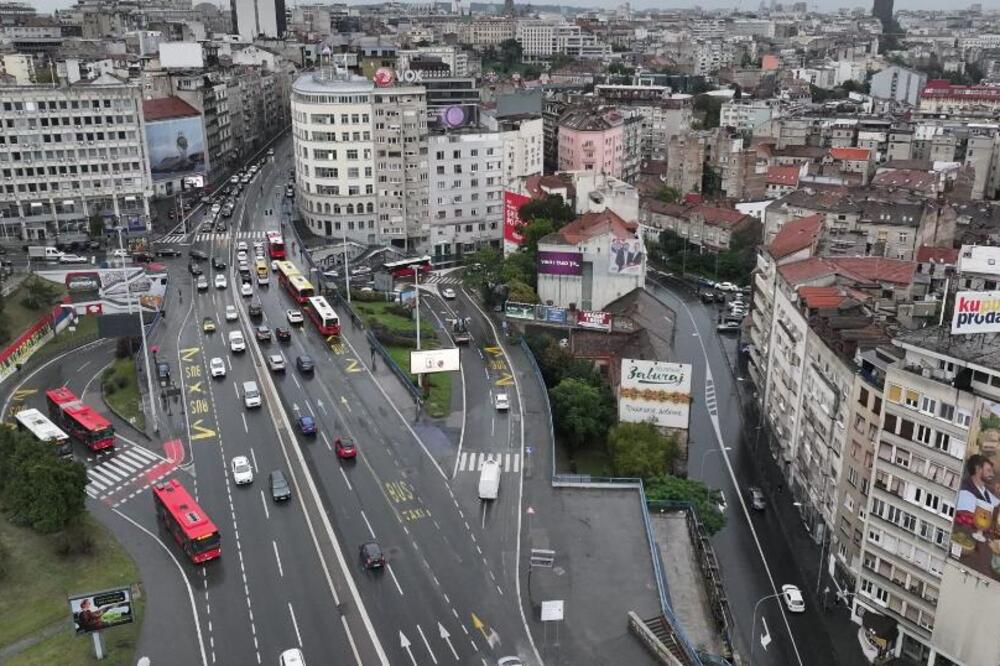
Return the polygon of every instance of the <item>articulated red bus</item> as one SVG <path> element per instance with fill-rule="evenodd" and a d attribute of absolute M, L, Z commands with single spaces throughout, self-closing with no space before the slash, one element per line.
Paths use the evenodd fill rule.
<path fill-rule="evenodd" d="M 114 449 L 114 428 L 108 420 L 95 410 L 78 399 L 72 391 L 65 387 L 46 391 L 49 415 L 56 425 L 94 452 Z"/>
<path fill-rule="evenodd" d="M 278 261 L 276 265 L 279 282 L 282 286 L 296 302 L 300 305 L 306 304 L 309 298 L 315 296 L 315 290 L 311 284 L 292 262 L 286 260 L 284 261 Z"/>
<path fill-rule="evenodd" d="M 309 298 L 307 307 L 305 309 L 308 315 L 313 322 L 320 333 L 325 336 L 336 336 L 341 334 L 341 326 L 339 317 L 323 296 Z"/>
<path fill-rule="evenodd" d="M 407 259 L 391 262 L 387 262 L 382 266 L 386 271 L 390 272 L 393 278 L 398 279 L 414 276 L 415 271 L 419 271 L 420 275 L 424 275 L 430 272 L 433 268 L 430 255 L 418 258 L 412 259 Z"/>
<path fill-rule="evenodd" d="M 221 539 L 217 528 L 178 480 L 173 479 L 156 485 L 152 489 L 157 517 L 159 521 L 171 534 L 187 556 L 194 564 L 202 563 L 221 557 Z"/>
<path fill-rule="evenodd" d="M 286 250 L 282 235 L 279 231 L 268 231 L 266 236 L 268 255 L 271 260 L 280 260 L 286 258 Z"/>

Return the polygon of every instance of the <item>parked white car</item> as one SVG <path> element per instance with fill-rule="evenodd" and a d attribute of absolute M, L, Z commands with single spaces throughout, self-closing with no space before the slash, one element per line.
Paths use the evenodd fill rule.
<path fill-rule="evenodd" d="M 233 478 L 236 485 L 252 484 L 253 480 L 253 469 L 247 457 L 245 456 L 237 456 L 233 458 L 231 463 Z"/>

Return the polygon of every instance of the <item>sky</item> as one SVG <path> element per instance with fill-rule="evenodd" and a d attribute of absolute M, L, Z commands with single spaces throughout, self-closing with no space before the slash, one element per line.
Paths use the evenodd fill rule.
<path fill-rule="evenodd" d="M 636 9 L 659 8 L 665 9 L 690 7 L 698 5 L 706 9 L 715 9 L 736 7 L 747 10 L 755 10 L 759 5 L 761 0 L 691 0 L 687 3 L 680 0 L 631 0 L 632 7 Z M 864 2 L 857 0 L 808 0 L 810 10 L 831 11 L 841 7 L 870 6 L 871 2 Z M 27 0 L 38 12 L 49 13 L 56 9 L 65 9 L 74 4 L 74 0 Z M 896 10 L 903 9 L 942 9 L 941 0 L 906 0 L 895 4 Z M 573 0 L 567 4 L 579 7 L 612 7 L 621 3 L 616 0 Z M 1000 0 L 960 0 L 952 6 L 959 7 L 967 6 L 975 2 L 981 2 L 984 9 L 1000 9 Z M 347 0 L 348 4 L 371 4 L 376 0 Z M 536 0 L 535 4 L 559 4 L 554 0 Z M 288 6 L 296 4 L 292 1 L 287 1 Z M 321 0 L 307 0 L 311 4 Z M 515 0 L 516 4 L 520 4 L 524 0 Z M 791 2 L 796 0 L 785 0 Z"/>

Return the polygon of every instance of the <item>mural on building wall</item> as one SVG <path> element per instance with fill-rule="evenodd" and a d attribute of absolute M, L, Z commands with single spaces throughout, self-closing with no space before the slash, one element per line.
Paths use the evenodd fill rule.
<path fill-rule="evenodd" d="M 146 123 L 146 133 L 151 173 L 154 180 L 158 180 L 207 173 L 206 143 L 200 115 L 190 117 L 174 118 Z"/>

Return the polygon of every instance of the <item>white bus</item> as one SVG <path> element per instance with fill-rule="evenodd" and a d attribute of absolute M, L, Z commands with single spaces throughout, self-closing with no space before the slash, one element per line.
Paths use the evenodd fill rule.
<path fill-rule="evenodd" d="M 321 334 L 325 336 L 336 336 L 341 334 L 341 326 L 339 317 L 324 297 L 320 296 L 310 297 L 306 309 L 307 313 Z"/>
<path fill-rule="evenodd" d="M 19 411 L 15 414 L 18 429 L 32 434 L 37 440 L 54 444 L 59 455 L 68 456 L 72 455 L 72 446 L 68 435 L 38 410 L 33 408 L 27 408 Z"/>

